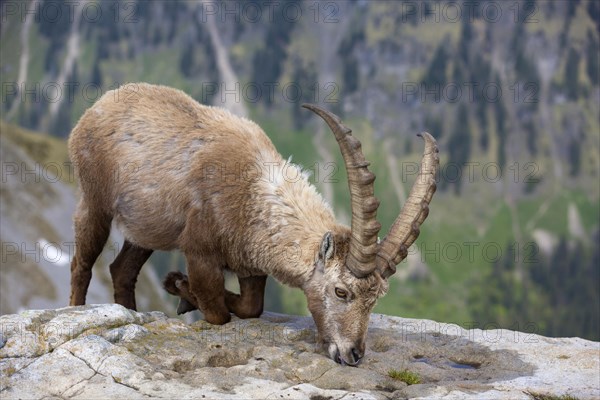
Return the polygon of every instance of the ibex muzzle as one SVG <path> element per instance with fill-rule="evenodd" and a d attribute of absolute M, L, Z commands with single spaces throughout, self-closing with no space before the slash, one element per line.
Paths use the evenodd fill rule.
<path fill-rule="evenodd" d="M 259 317 L 263 310 L 264 291 L 267 275 L 305 292 L 319 335 L 331 358 L 342 364 L 357 365 L 364 355 L 369 316 L 378 298 L 387 291 L 388 279 L 417 237 L 435 189 L 435 175 L 439 162 L 435 140 L 427 133 L 421 134 L 426 144 L 420 172 L 407 201 L 387 236 L 380 243 L 377 238 L 380 226 L 375 217 L 379 203 L 374 196 L 373 184 L 375 177 L 369 170 L 359 142 L 334 114 L 313 105 L 303 105 L 324 119 L 335 135 L 345 161 L 352 204 L 351 228 L 336 222 L 332 211 L 299 167 L 283 159 L 260 127 L 223 109 L 201 105 L 179 90 L 146 84 L 129 84 L 106 94 L 83 115 L 69 138 L 69 150 L 81 185 L 82 196 L 75 215 L 76 251 L 71 268 L 71 305 L 84 304 L 93 264 L 104 247 L 113 219 L 125 237 L 125 244 L 110 268 L 117 303 L 135 309 L 135 282 L 141 267 L 154 250 L 182 250 L 187 260 L 187 275 L 176 272 L 169 273 L 163 283 L 168 292 L 182 297 L 179 313 L 198 308 L 209 323 L 220 324 L 229 322 L 232 312 L 241 318 Z M 230 270 L 239 277 L 240 294 L 231 293 L 224 288 L 223 270 Z"/>

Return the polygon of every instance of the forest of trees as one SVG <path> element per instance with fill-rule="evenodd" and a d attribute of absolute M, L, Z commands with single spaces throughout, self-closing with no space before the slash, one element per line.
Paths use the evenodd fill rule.
<path fill-rule="evenodd" d="M 596 246 L 585 248 L 581 243 L 569 242 L 562 237 L 556 248 L 547 256 L 541 255 L 536 246 L 524 246 L 522 254 L 517 254 L 514 243 L 506 246 L 501 259 L 493 263 L 492 270 L 475 280 L 471 284 L 470 303 L 474 320 L 479 327 L 494 325 L 498 327 L 529 332 L 546 336 L 563 337 L 579 336 L 593 340 L 600 341 L 600 303 L 589 300 L 596 297 L 600 290 L 600 248 Z M 593 243 L 599 243 L 600 233 L 597 231 L 592 238 Z"/>

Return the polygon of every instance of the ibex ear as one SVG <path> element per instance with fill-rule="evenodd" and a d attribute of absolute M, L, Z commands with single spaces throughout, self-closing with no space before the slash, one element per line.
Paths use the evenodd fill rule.
<path fill-rule="evenodd" d="M 327 260 L 332 258 L 334 253 L 335 248 L 334 243 L 333 236 L 331 232 L 327 232 L 324 236 L 320 245 L 319 254 L 319 260 L 324 262 Z"/>
<path fill-rule="evenodd" d="M 321 242 L 319 247 L 319 251 L 314 266 L 314 273 L 322 274 L 324 273 L 325 265 L 327 260 L 332 258 L 334 253 L 334 243 L 333 236 L 331 232 L 327 232 L 324 236 Z"/>

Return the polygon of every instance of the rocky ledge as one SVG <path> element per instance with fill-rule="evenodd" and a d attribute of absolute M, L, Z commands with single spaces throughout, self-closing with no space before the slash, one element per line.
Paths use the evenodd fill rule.
<path fill-rule="evenodd" d="M 155 398 L 234 399 L 239 398 L 306 399 L 468 398 L 479 399 L 491 398 L 532 399 L 534 394 L 561 396 L 566 394 L 582 399 L 600 398 L 600 343 L 574 338 L 550 338 L 506 330 L 464 330 L 455 325 L 372 314 L 365 360 L 358 368 L 341 367 L 316 350 L 315 329 L 311 318 L 265 313 L 260 319 L 236 320 L 223 326 L 214 326 L 201 321 L 189 325 L 158 312 L 138 313 L 113 304 L 30 311 L 0 317 L 0 398 Z M 421 383 L 406 384 L 411 380 L 393 372 L 407 371 Z"/>

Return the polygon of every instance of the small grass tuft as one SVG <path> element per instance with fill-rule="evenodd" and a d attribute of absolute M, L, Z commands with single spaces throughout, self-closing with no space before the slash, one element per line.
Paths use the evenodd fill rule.
<path fill-rule="evenodd" d="M 560 395 L 561 396 L 556 395 L 539 393 L 533 392 L 524 392 L 533 398 L 535 400 L 579 400 L 579 399 L 570 395 L 566 394 Z"/>
<path fill-rule="evenodd" d="M 388 374 L 392 379 L 399 380 L 406 383 L 409 385 L 417 384 L 421 383 L 421 379 L 417 374 L 410 371 L 406 369 L 402 371 L 392 369 L 388 371 Z"/>

